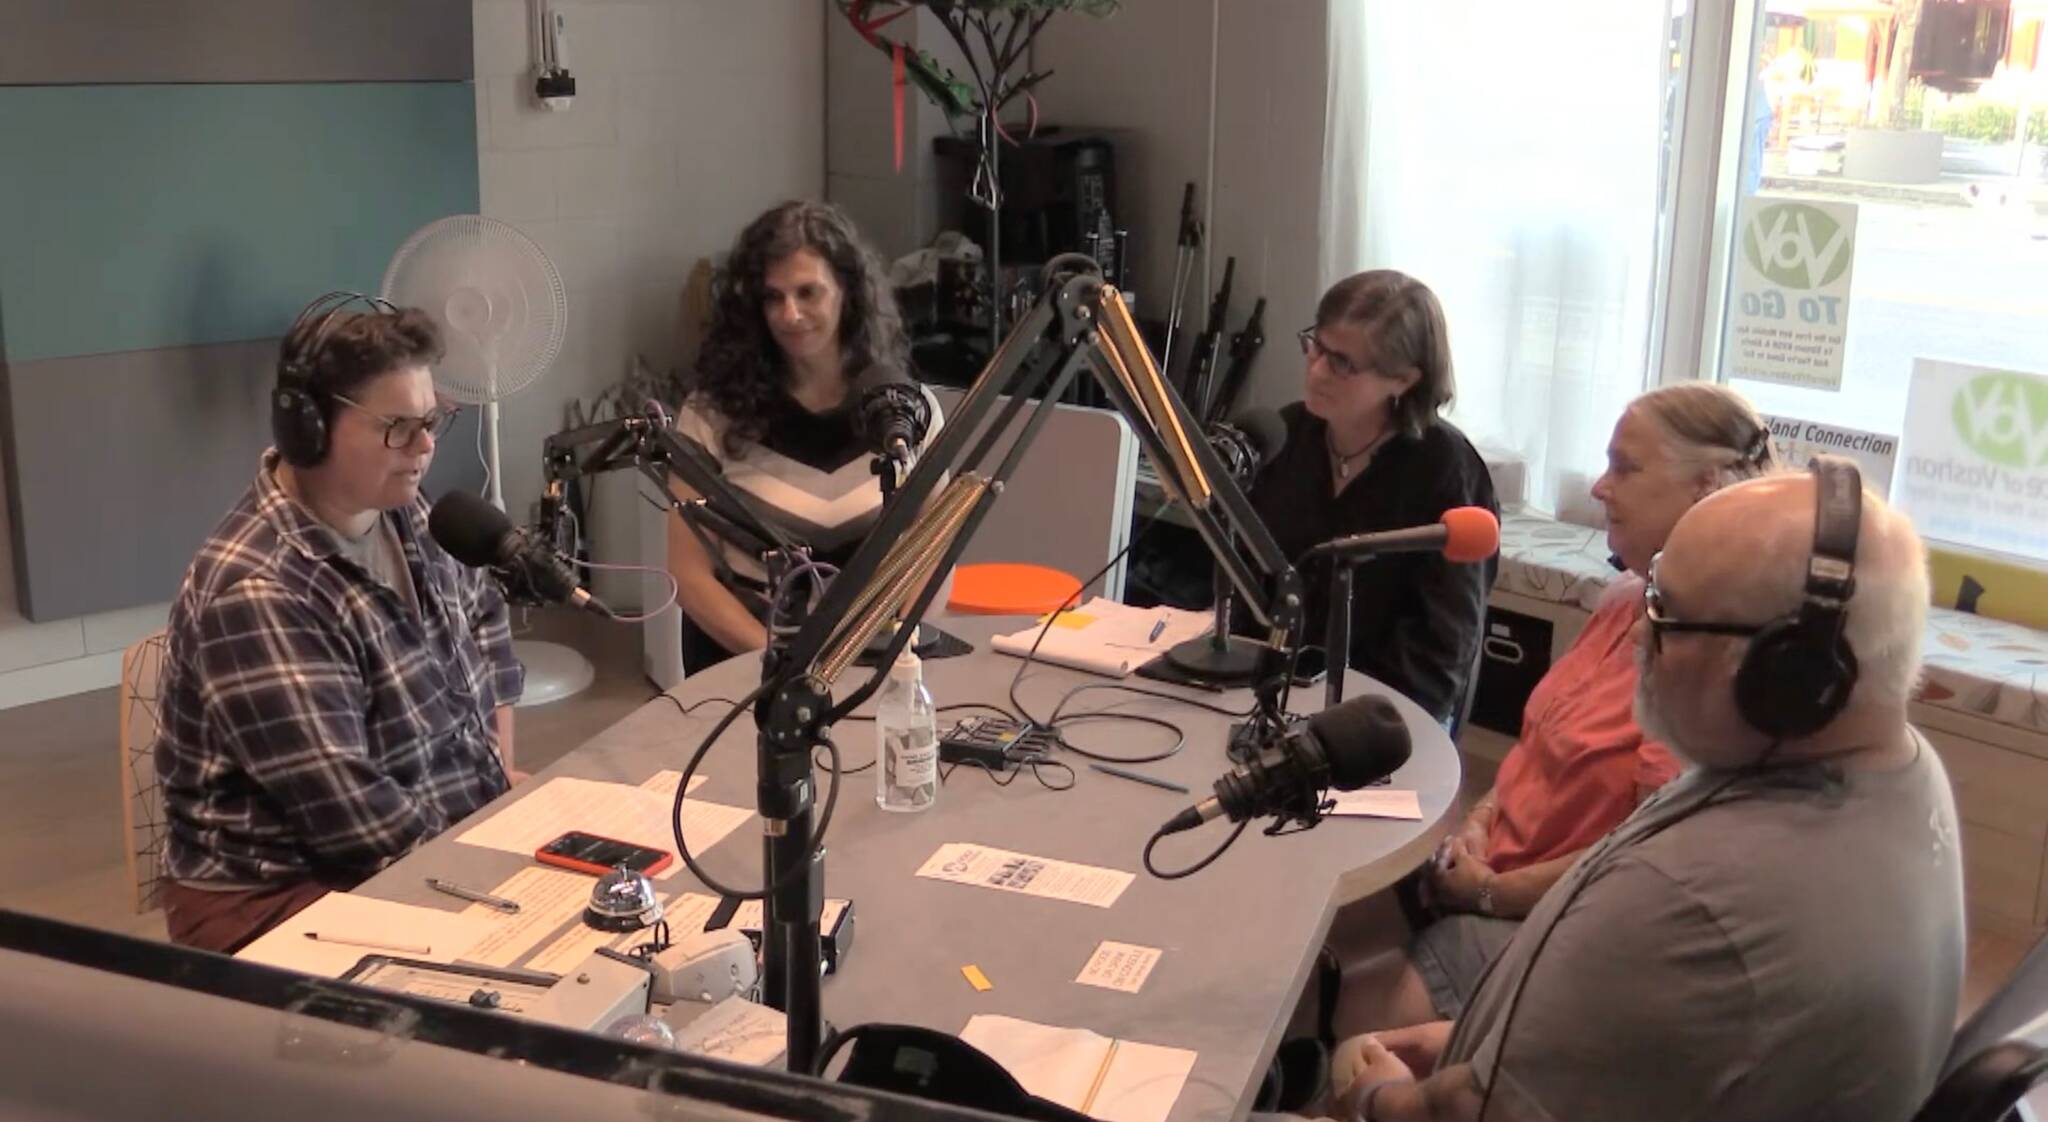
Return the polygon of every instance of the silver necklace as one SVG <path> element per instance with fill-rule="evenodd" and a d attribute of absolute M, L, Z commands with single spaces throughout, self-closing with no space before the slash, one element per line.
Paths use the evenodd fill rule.
<path fill-rule="evenodd" d="M 1393 430 L 1390 426 L 1357 452 L 1347 454 L 1339 451 L 1334 444 L 1334 439 L 1326 427 L 1326 448 L 1331 458 L 1336 477 L 1340 480 L 1348 479 L 1352 473 L 1352 462 L 1369 456 L 1391 436 Z"/>

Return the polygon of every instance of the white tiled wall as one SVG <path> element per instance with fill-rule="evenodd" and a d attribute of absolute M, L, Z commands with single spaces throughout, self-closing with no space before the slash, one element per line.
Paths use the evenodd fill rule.
<path fill-rule="evenodd" d="M 824 193 L 824 33 L 829 5 L 821 0 L 563 0 L 569 23 L 568 60 L 579 92 L 567 113 L 546 112 L 533 101 L 528 0 L 474 0 L 477 117 L 482 210 L 530 234 L 558 265 L 568 290 L 569 330 L 562 356 L 541 382 L 505 403 L 502 429 L 504 485 L 508 506 L 521 515 L 538 496 L 540 440 L 562 426 L 565 406 L 619 379 L 636 353 L 665 368 L 681 359 L 677 314 L 681 287 L 694 262 L 723 250 L 747 219 L 781 199 Z M 165 605 L 34 624 L 17 615 L 9 560 L 0 555 L 0 708 L 114 684 L 122 648 L 163 625 Z M 616 477 L 600 486 L 595 521 L 598 559 L 633 562 L 639 549 L 626 480 Z M 637 582 L 599 580 L 599 594 L 626 605 L 639 600 Z M 448 447 L 443 455 L 468 455 L 470 449 Z"/>
<path fill-rule="evenodd" d="M 827 20 L 826 49 L 828 78 L 827 189 L 829 199 L 848 212 L 885 259 L 892 260 L 928 244 L 938 232 L 938 167 L 932 152 L 933 140 L 954 128 L 942 111 L 911 86 L 904 93 L 905 132 L 902 167 L 895 166 L 890 59 L 861 38 L 836 12 Z M 970 73 L 955 44 L 931 13 L 920 8 L 909 18 L 889 24 L 886 35 L 930 54 L 963 78 Z"/>
<path fill-rule="evenodd" d="M 561 357 L 540 383 L 504 403 L 503 481 L 508 507 L 519 517 L 539 495 L 541 440 L 563 426 L 568 402 L 592 397 L 622 376 L 637 353 L 663 369 L 682 360 L 677 313 L 682 285 L 696 260 L 722 252 L 746 220 L 785 197 L 822 195 L 824 184 L 824 32 L 827 6 L 820 0 L 589 0 L 556 4 L 568 21 L 567 59 L 578 94 L 567 112 L 546 111 L 533 99 L 529 0 L 475 0 L 479 159 L 483 213 L 515 224 L 538 242 L 563 274 L 569 304 L 568 335 Z M 593 529 L 598 560 L 633 561 L 637 552 L 629 480 L 620 475 L 598 485 Z M 599 578 L 598 594 L 616 603 L 638 600 L 636 581 Z"/>

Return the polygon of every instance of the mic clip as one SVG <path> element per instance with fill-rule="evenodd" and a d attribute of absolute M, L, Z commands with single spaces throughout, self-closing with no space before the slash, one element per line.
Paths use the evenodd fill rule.
<path fill-rule="evenodd" d="M 885 502 L 906 482 L 914 466 L 914 457 L 899 445 L 888 451 L 876 454 L 871 460 L 870 470 L 878 479 L 881 492 Z"/>
<path fill-rule="evenodd" d="M 1284 836 L 1306 831 L 1320 824 L 1335 807 L 1335 802 L 1325 790 L 1308 794 L 1302 799 L 1290 801 L 1287 805 L 1277 810 L 1273 821 L 1262 829 L 1262 835 L 1270 837 Z"/>

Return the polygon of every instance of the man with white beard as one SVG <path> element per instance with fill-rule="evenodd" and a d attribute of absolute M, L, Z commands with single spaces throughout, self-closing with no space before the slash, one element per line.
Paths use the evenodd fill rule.
<path fill-rule="evenodd" d="M 1930 744 L 1906 723 L 1929 593 L 1923 547 L 1908 521 L 1862 487 L 1851 462 L 1823 456 L 1810 474 L 1772 476 L 1731 487 L 1700 502 L 1679 521 L 1651 572 L 1636 636 L 1642 668 L 1636 707 L 1644 730 L 1679 754 L 1687 769 L 1582 858 L 1546 896 L 1493 967 L 1460 1019 L 1347 1040 L 1336 1058 L 1334 1114 L 1347 1119 L 1653 1120 L 1742 1119 L 1748 1122 L 1905 1122 L 1933 1087 L 1951 1036 L 1963 970 L 1964 930 L 1957 827 L 1948 779 Z"/>

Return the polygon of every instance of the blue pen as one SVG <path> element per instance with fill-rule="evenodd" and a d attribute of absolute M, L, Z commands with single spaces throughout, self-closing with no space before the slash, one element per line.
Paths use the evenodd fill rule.
<path fill-rule="evenodd" d="M 1155 624 L 1148 637 L 1147 643 L 1156 642 L 1167 627 L 1167 619 L 1161 618 Z"/>

